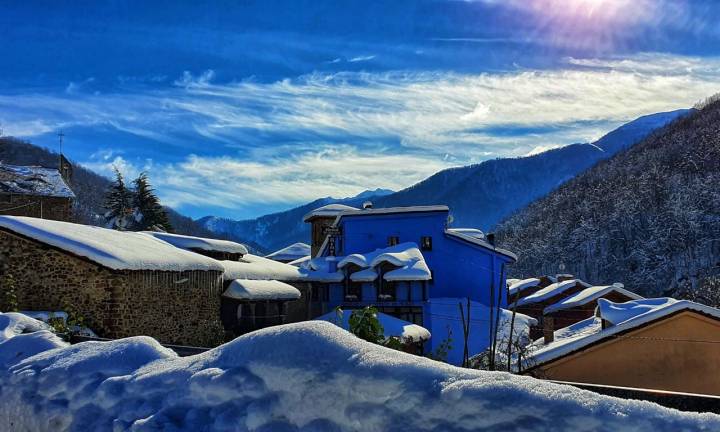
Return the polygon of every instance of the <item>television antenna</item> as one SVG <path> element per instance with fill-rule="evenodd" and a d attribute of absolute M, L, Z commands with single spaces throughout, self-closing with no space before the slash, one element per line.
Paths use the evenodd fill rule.
<path fill-rule="evenodd" d="M 63 153 L 63 140 L 65 136 L 64 132 L 61 129 L 57 134 L 57 135 L 59 139 L 59 150 L 61 156 Z"/>

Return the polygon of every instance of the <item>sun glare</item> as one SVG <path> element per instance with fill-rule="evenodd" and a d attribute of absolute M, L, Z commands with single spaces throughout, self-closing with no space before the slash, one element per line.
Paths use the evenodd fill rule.
<path fill-rule="evenodd" d="M 538 0 L 528 4 L 536 13 L 554 16 L 559 16 L 583 18 L 614 19 L 622 21 L 637 18 L 639 14 L 651 10 L 648 6 L 646 0 Z"/>
<path fill-rule="evenodd" d="M 523 7 L 530 10 L 539 31 L 550 37 L 557 44 L 590 49 L 595 48 L 601 50 L 617 48 L 617 45 L 622 43 L 622 35 L 626 33 L 618 30 L 652 19 L 652 13 L 653 9 L 647 0 L 538 0 L 531 3 L 522 3 Z"/>

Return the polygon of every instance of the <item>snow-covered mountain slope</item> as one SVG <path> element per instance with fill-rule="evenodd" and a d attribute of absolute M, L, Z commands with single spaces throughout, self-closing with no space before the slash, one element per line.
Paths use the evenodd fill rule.
<path fill-rule="evenodd" d="M 622 281 L 630 290 L 645 296 L 655 296 L 665 293 L 675 296 L 715 284 L 720 278 L 720 200 L 720 103 L 715 102 L 702 110 L 691 114 L 671 124 L 629 149 L 599 164 L 516 214 L 499 227 L 498 238 L 503 245 L 519 255 L 519 260 L 510 270 L 517 275 L 551 274 L 559 271 L 559 263 L 565 264 L 565 271 L 600 284 Z"/>
<path fill-rule="evenodd" d="M 303 216 L 312 210 L 328 204 L 339 203 L 355 207 L 360 207 L 364 201 L 369 200 L 373 201 L 383 196 L 394 192 L 386 189 L 377 189 L 365 191 L 356 196 L 347 198 L 337 199 L 329 197 L 319 199 L 304 205 L 282 212 L 262 216 L 256 219 L 239 221 L 211 216 L 201 218 L 197 222 L 210 231 L 232 238 L 238 238 L 261 245 L 266 252 L 271 252 L 298 242 L 308 242 L 310 237 L 310 226 L 302 221 Z"/>
<path fill-rule="evenodd" d="M 0 367 L 0 430 L 45 431 L 87 431 L 91 430 L 174 431 L 471 431 L 479 430 L 588 431 L 637 431 L 720 430 L 720 415 L 683 413 L 646 402 L 617 399 L 524 377 L 459 368 L 367 343 L 330 323 L 315 321 L 274 327 L 251 333 L 198 356 L 180 358 L 149 337 L 136 337 L 107 342 L 88 342 L 67 346 L 42 330 L 27 334 L 0 331 L 12 337 L 0 338 L 0 359 L 19 358 Z M 0 324 L 17 326 L 0 314 Z M 37 354 L 27 358 L 19 349 L 29 350 Z"/>
<path fill-rule="evenodd" d="M 687 114 L 688 110 L 678 110 L 665 113 L 659 113 L 641 117 L 618 128 L 591 144 L 576 144 L 527 157 L 491 160 L 475 165 L 444 170 L 411 187 L 395 193 L 385 190 L 367 191 L 355 197 L 342 200 L 326 198 L 283 212 L 268 215 L 252 220 L 237 221 L 207 216 L 199 221 L 206 229 L 228 236 L 253 241 L 268 250 L 275 250 L 296 242 L 309 242 L 309 225 L 302 223 L 302 216 L 312 209 L 331 203 L 339 202 L 360 207 L 363 200 L 372 200 L 376 207 L 443 204 L 449 205 L 455 220 L 454 226 L 476 227 L 485 230 L 493 228 L 499 221 L 536 199 L 541 197 L 594 164 L 637 142 L 656 129 L 682 115 Z"/>

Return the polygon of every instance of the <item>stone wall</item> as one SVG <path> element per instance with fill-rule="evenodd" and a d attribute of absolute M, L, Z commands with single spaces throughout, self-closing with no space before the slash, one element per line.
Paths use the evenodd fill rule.
<path fill-rule="evenodd" d="M 21 216 L 25 216 L 56 220 L 65 221 L 69 221 L 71 217 L 72 202 L 70 198 L 52 197 L 29 195 L 5 194 L 0 194 L 0 214 L 4 215 Z"/>
<path fill-rule="evenodd" d="M 286 323 L 290 323 L 306 321 L 313 318 L 310 313 L 310 301 L 311 297 L 310 284 L 306 282 L 285 282 L 298 289 L 301 293 L 301 298 L 297 300 L 287 302 L 287 315 L 285 321 Z"/>
<path fill-rule="evenodd" d="M 114 338 L 142 335 L 148 335 L 164 343 L 200 346 L 214 346 L 222 341 L 223 331 L 219 320 L 222 279 L 221 271 L 201 272 L 114 271 L 50 246 L 0 230 L 0 271 L 10 273 L 14 277 L 19 310 L 39 310 L 60 311 L 70 306 L 86 318 L 86 324 L 100 336 Z"/>

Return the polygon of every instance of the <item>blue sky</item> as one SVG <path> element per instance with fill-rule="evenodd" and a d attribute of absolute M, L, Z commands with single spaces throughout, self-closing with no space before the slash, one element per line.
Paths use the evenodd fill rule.
<path fill-rule="evenodd" d="M 261 215 L 325 196 L 343 197 L 379 187 L 400 190 L 444 168 L 500 157 L 516 157 L 575 142 L 587 142 L 639 115 L 688 107 L 720 90 L 720 6 L 713 1 L 647 0 L 530 0 L 421 1 L 264 0 L 203 2 L 149 1 L 4 1 L 0 15 L 0 119 L 4 132 L 56 150 L 58 129 L 65 131 L 65 151 L 71 158 L 105 175 L 116 165 L 130 176 L 146 169 L 164 202 L 193 217 L 211 214 L 240 219 Z"/>

